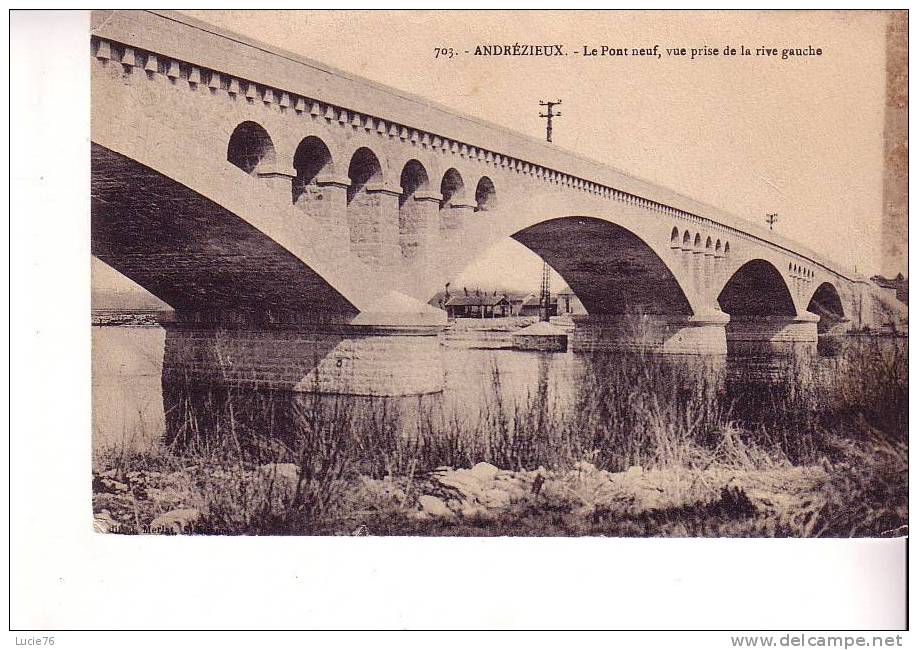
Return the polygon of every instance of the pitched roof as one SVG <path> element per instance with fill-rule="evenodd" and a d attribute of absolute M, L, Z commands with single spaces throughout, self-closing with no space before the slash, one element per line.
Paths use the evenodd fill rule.
<path fill-rule="evenodd" d="M 540 300 L 540 296 L 536 295 L 530 295 L 523 303 L 524 306 L 538 306 L 541 304 Z M 550 295 L 550 303 L 553 304 L 557 303 L 558 298 L 554 295 Z"/>
<path fill-rule="evenodd" d="M 510 302 L 522 302 L 528 297 L 534 295 L 530 292 L 512 292 L 507 294 L 506 294 Z"/>
<path fill-rule="evenodd" d="M 502 295 L 485 294 L 481 295 L 472 295 L 457 295 L 453 296 L 446 302 L 446 306 L 494 306 L 502 302 L 506 302 L 506 297 Z"/>

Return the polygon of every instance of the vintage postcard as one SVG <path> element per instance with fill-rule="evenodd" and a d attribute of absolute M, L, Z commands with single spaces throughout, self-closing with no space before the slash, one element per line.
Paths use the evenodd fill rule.
<path fill-rule="evenodd" d="M 92 429 L 92 507 L 94 530 L 105 534 L 627 537 L 901 537 L 907 535 L 907 14 L 903 11 L 847 12 L 384 12 L 112 11 L 94 11 L 85 38 L 91 105 Z"/>

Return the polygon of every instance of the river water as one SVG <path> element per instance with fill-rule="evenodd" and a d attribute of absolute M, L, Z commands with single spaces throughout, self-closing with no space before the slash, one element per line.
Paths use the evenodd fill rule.
<path fill-rule="evenodd" d="M 92 331 L 93 445 L 95 451 L 113 447 L 140 450 L 154 448 L 181 419 L 175 412 L 191 393 L 205 393 L 206 385 L 180 385 L 164 380 L 163 367 L 166 331 L 157 327 L 94 327 Z M 498 400 L 502 409 L 549 402 L 561 408 L 575 408 L 578 392 L 584 384 L 584 375 L 594 367 L 584 355 L 571 352 L 560 353 L 526 352 L 509 349 L 478 349 L 467 344 L 459 346 L 445 344 L 441 349 L 446 378 L 446 389 L 434 398 L 450 417 L 475 417 L 488 400 Z M 767 382 L 777 367 L 772 359 L 751 356 L 700 362 L 696 357 L 673 357 L 673 364 L 691 364 L 690 372 L 698 372 L 699 380 L 713 373 L 720 373 L 729 381 L 738 376 L 748 383 L 750 378 Z M 255 421 L 277 418 L 275 402 L 269 409 L 253 405 L 246 416 Z M 816 369 L 831 372 L 836 359 L 817 355 L 809 364 Z"/>

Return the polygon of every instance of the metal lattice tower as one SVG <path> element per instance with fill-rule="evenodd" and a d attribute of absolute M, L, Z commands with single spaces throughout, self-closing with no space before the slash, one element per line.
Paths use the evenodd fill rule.
<path fill-rule="evenodd" d="M 540 293 L 540 316 L 542 321 L 548 322 L 550 315 L 550 268 L 547 262 L 543 262 L 543 266 Z"/>

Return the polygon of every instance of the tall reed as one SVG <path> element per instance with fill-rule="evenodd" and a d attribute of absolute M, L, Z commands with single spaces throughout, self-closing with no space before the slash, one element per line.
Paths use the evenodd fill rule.
<path fill-rule="evenodd" d="M 304 529 L 335 516 L 358 477 L 413 479 L 442 466 L 467 467 L 484 461 L 509 470 L 565 470 L 584 460 L 611 472 L 633 467 L 702 470 L 716 464 L 750 470 L 821 463 L 831 471 L 824 507 L 807 534 L 860 534 L 882 527 L 895 528 L 907 513 L 906 477 L 907 423 L 907 347 L 870 340 L 854 340 L 836 358 L 817 360 L 790 356 L 770 366 L 769 377 L 730 375 L 729 369 L 705 361 L 687 362 L 632 351 L 585 356 L 576 377 L 574 395 L 558 393 L 544 378 L 527 394 L 508 395 L 500 369 L 493 365 L 483 388 L 485 396 L 476 406 L 450 410 L 437 396 L 400 399 L 299 394 L 228 386 L 203 388 L 191 378 L 164 383 L 168 435 L 164 455 L 176 459 L 175 465 L 208 468 L 194 476 L 205 507 L 218 530 L 264 533 Z"/>

